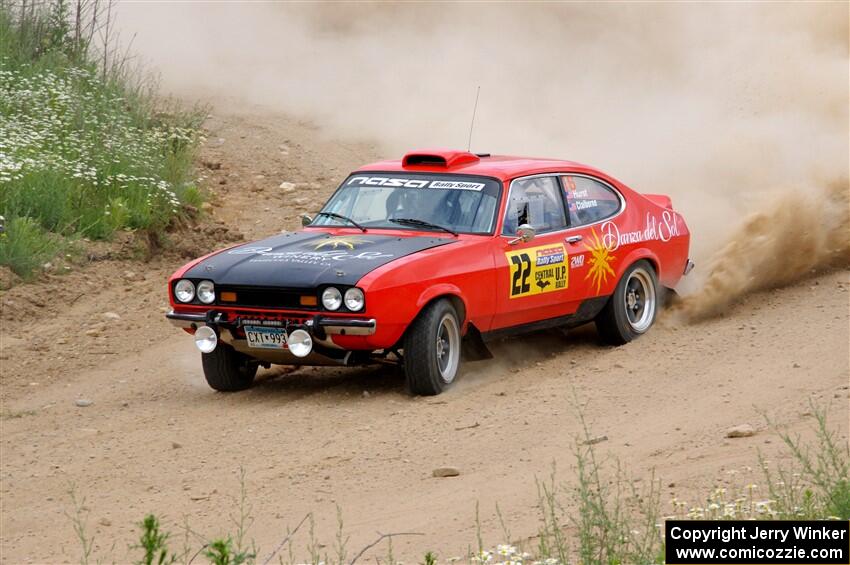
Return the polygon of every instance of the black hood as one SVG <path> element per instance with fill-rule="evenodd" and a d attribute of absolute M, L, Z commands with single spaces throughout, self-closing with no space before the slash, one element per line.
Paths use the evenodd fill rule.
<path fill-rule="evenodd" d="M 456 239 L 425 236 L 404 237 L 380 235 L 369 232 L 355 235 L 333 236 L 325 232 L 303 231 L 282 234 L 236 247 L 214 255 L 189 269 L 184 276 L 188 278 L 209 279 L 217 284 L 301 288 L 314 288 L 323 284 L 354 285 L 367 273 L 398 258 L 427 249 L 451 243 Z"/>

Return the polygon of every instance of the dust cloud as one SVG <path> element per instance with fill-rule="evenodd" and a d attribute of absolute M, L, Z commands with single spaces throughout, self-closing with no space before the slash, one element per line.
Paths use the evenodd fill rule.
<path fill-rule="evenodd" d="M 125 38 L 135 33 L 134 50 L 161 75 L 164 88 L 180 96 L 213 100 L 220 111 L 261 108 L 302 116 L 319 124 L 330 137 L 377 142 L 388 157 L 411 148 L 433 146 L 465 147 L 476 86 L 482 86 L 472 146 L 473 151 L 558 157 L 594 164 L 640 191 L 669 194 L 690 225 L 696 270 L 683 285 L 688 311 L 700 316 L 717 311 L 743 293 L 775 283 L 788 282 L 816 268 L 848 258 L 848 114 L 848 3 L 600 4 L 317 4 L 121 3 L 120 20 Z"/>
<path fill-rule="evenodd" d="M 735 232 L 734 236 L 711 257 L 707 265 L 707 276 L 698 291 L 684 299 L 677 311 L 687 319 L 696 320 L 718 314 L 736 298 L 754 291 L 781 286 L 794 281 L 817 269 L 850 266 L 850 201 L 848 197 L 848 184 L 846 179 L 829 183 L 824 189 L 816 185 L 808 188 L 806 198 L 800 198 L 798 191 L 782 194 L 764 210 L 751 214 Z"/>

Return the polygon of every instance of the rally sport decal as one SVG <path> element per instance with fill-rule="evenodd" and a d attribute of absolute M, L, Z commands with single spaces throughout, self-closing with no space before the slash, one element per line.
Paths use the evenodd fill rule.
<path fill-rule="evenodd" d="M 563 244 L 541 246 L 505 253 L 510 268 L 509 295 L 511 299 L 561 290 L 565 290 L 568 286 L 567 252 Z"/>

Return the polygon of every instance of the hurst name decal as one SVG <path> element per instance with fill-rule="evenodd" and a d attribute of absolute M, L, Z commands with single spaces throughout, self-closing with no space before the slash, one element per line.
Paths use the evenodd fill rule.
<path fill-rule="evenodd" d="M 567 252 L 564 244 L 555 244 L 536 247 L 505 253 L 510 269 L 510 280 L 509 291 L 510 299 L 567 289 L 568 283 Z"/>

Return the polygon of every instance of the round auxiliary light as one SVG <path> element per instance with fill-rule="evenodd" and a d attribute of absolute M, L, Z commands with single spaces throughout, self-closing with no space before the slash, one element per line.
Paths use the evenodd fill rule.
<path fill-rule="evenodd" d="M 327 287 L 322 294 L 322 305 L 328 310 L 334 311 L 339 309 L 342 303 L 342 295 L 338 289 L 334 287 Z"/>
<path fill-rule="evenodd" d="M 203 353 L 211 353 L 216 348 L 218 339 L 217 335 L 214 329 L 208 326 L 201 326 L 195 332 L 194 337 L 197 348 Z"/>
<path fill-rule="evenodd" d="M 365 300 L 363 291 L 358 288 L 350 288 L 345 292 L 344 299 L 346 308 L 352 311 L 358 311 L 364 308 Z"/>
<path fill-rule="evenodd" d="M 215 300 L 215 294 L 213 281 L 204 280 L 198 283 L 196 291 L 199 300 L 205 304 L 212 304 Z"/>
<path fill-rule="evenodd" d="M 301 329 L 298 329 L 289 334 L 287 342 L 290 352 L 295 356 L 300 358 L 308 356 L 312 350 L 312 339 L 309 333 Z"/>
<path fill-rule="evenodd" d="M 190 280 L 182 279 L 177 282 L 174 288 L 174 294 L 178 301 L 186 303 L 190 302 L 194 299 L 195 293 L 195 286 Z"/>

